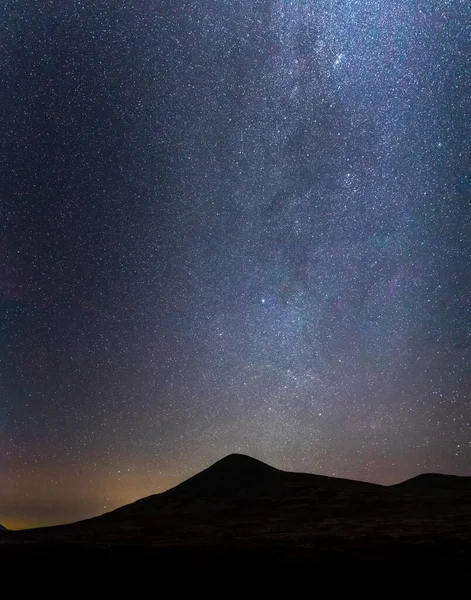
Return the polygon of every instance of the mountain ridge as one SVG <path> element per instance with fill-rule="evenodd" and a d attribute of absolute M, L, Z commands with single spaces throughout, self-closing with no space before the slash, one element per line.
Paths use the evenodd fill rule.
<path fill-rule="evenodd" d="M 384 487 L 377 484 L 302 472 L 286 471 L 269 465 L 258 459 L 242 454 L 233 453 L 223 457 L 197 473 L 169 489 L 136 501 L 141 502 L 148 498 L 169 497 L 181 494 L 205 497 L 220 497 L 228 495 L 238 496 L 253 492 L 262 492 L 266 488 L 279 490 L 280 486 L 286 485 L 300 488 L 315 485 L 319 488 L 339 488 L 344 486 L 369 488 L 371 489 Z"/>
<path fill-rule="evenodd" d="M 387 486 L 374 483 L 302 472 L 285 471 L 267 464 L 260 460 L 244 454 L 233 453 L 221 458 L 204 469 L 173 487 L 160 493 L 147 496 L 92 519 L 112 520 L 117 517 L 130 518 L 144 517 L 157 511 L 169 512 L 187 509 L 192 511 L 218 509 L 229 504 L 244 502 L 250 503 L 259 502 L 267 498 L 289 498 L 293 501 L 314 502 L 332 500 L 336 497 L 347 497 L 351 499 L 380 495 L 386 497 L 394 491 L 426 493 L 432 484 L 433 489 L 446 489 L 446 482 L 453 481 L 453 488 L 467 485 L 467 479 L 471 485 L 471 478 L 441 474 L 422 474 L 400 483 Z M 443 483 L 439 487 L 436 483 L 437 478 Z"/>
<path fill-rule="evenodd" d="M 7 557 L 16 551 L 34 558 L 52 553 L 57 558 L 79 556 L 121 556 L 124 565 L 143 556 L 153 557 L 171 566 L 186 560 L 186 564 L 221 565 L 236 563 L 256 564 L 263 559 L 271 566 L 274 560 L 338 561 L 339 557 L 394 560 L 398 558 L 420 559 L 429 557 L 458 558 L 471 555 L 471 478 L 426 473 L 393 487 L 311 474 L 282 471 L 245 455 L 228 455 L 166 492 L 149 496 L 96 517 L 66 525 L 11 532 L 2 532 L 0 550 Z"/>
<path fill-rule="evenodd" d="M 414 488 L 445 489 L 459 487 L 469 487 L 471 490 L 471 476 L 463 476 L 450 474 L 436 473 L 423 473 L 388 487 L 391 488 Z"/>
<path fill-rule="evenodd" d="M 284 471 L 244 454 L 232 453 L 218 460 L 201 471 L 163 492 L 144 497 L 105 513 L 77 522 L 43 529 L 77 527 L 115 522 L 146 522 L 161 514 L 170 514 L 187 511 L 192 513 L 218 511 L 236 506 L 252 506 L 274 502 L 289 505 L 335 502 L 345 498 L 349 502 L 362 502 L 364 498 L 380 497 L 384 499 L 394 494 L 424 493 L 471 488 L 471 477 L 431 473 L 425 473 L 399 483 L 388 486 L 366 482 L 300 472 Z"/>

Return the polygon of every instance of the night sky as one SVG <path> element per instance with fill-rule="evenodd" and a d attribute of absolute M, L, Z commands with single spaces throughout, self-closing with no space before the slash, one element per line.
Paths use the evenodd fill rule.
<path fill-rule="evenodd" d="M 471 6 L 468 0 L 113 0 L 4 1 L 0 12 L 0 523 L 13 528 L 70 521 L 95 515 L 169 487 L 231 452 L 247 453 L 277 467 L 390 484 L 426 471 L 471 475 Z"/>

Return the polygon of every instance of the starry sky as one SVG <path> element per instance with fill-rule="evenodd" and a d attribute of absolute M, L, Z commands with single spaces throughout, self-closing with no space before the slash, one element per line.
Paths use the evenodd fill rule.
<path fill-rule="evenodd" d="M 390 484 L 429 470 L 471 476 L 471 7 L 468 0 L 70 0 L 4 0 L 0 14 L 0 523 L 13 528 L 65 522 L 95 515 L 176 484 L 230 452 L 247 453 L 277 467 Z"/>

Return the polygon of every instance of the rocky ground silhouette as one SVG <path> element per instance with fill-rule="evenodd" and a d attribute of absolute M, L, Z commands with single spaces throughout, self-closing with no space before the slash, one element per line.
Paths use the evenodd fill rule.
<path fill-rule="evenodd" d="M 471 478 L 437 474 L 425 474 L 393 486 L 387 486 L 302 473 L 284 472 L 244 455 L 229 455 L 198 474 L 164 493 L 150 496 L 101 516 L 67 525 L 13 532 L 4 531 L 0 540 L 0 557 L 15 560 L 52 556 L 56 560 L 92 560 L 105 557 L 128 562 L 157 557 L 160 564 L 222 565 L 227 564 L 310 564 L 349 560 L 416 560 L 465 561 L 471 559 Z"/>

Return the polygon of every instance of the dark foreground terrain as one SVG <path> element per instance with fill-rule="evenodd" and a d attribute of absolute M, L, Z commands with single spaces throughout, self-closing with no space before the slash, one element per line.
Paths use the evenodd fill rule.
<path fill-rule="evenodd" d="M 386 487 L 372 484 L 313 475 L 283 472 L 246 456 L 230 455 L 169 491 L 143 499 L 96 518 L 67 525 L 18 532 L 2 531 L 0 538 L 0 559 L 2 563 L 44 559 L 51 560 L 56 567 L 61 561 L 75 564 L 79 561 L 95 562 L 111 559 L 114 564 L 138 564 L 147 559 L 157 562 L 160 568 L 189 565 L 200 567 L 223 566 L 258 566 L 330 564 L 346 561 L 416 561 L 463 562 L 471 560 L 471 478 L 432 474 L 423 475 L 394 486 Z"/>

